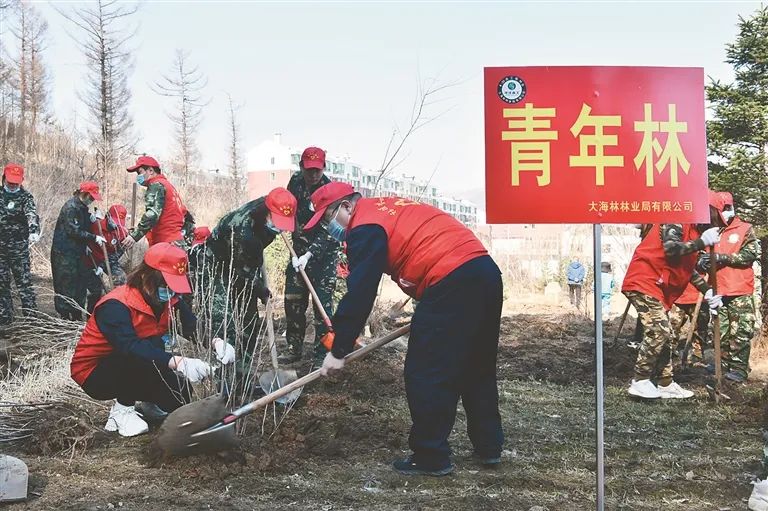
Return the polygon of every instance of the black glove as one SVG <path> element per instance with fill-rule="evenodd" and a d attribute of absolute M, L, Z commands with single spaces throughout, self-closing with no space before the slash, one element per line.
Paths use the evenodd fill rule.
<path fill-rule="evenodd" d="M 696 268 L 699 273 L 709 273 L 711 268 L 710 253 L 703 253 L 699 258 L 697 263 Z M 715 253 L 715 259 L 718 269 L 719 269 L 728 265 L 730 261 L 729 256 L 725 254 L 721 254 Z"/>

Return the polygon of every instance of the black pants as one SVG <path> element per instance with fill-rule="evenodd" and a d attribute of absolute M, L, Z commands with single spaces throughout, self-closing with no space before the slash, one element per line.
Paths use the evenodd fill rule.
<path fill-rule="evenodd" d="M 190 388 L 188 381 L 167 367 L 160 368 L 151 363 L 132 356 L 114 353 L 102 359 L 83 384 L 82 388 L 92 399 L 103 400 L 116 399 L 121 405 L 132 406 L 137 401 L 144 401 L 154 403 L 166 412 L 170 412 L 191 401 Z"/>
<path fill-rule="evenodd" d="M 428 468 L 442 468 L 449 464 L 450 448 L 447 440 L 455 421 L 457 404 L 460 396 L 466 412 L 468 434 L 476 453 L 484 457 L 500 456 L 503 436 L 499 411 L 496 366 L 502 299 L 502 283 L 499 269 L 489 255 L 466 262 L 435 285 L 426 290 L 414 313 L 405 365 L 405 379 L 408 402 L 413 423 L 408 442 L 414 454 L 414 461 Z"/>

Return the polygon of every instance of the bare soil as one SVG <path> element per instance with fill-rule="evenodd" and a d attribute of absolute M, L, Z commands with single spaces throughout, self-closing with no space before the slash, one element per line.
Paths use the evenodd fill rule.
<path fill-rule="evenodd" d="M 498 363 L 502 414 L 506 439 L 502 465 L 495 469 L 483 469 L 472 461 L 462 408 L 451 439 L 457 471 L 445 478 L 401 477 L 390 468 L 391 461 L 406 454 L 409 418 L 401 373 L 406 344 L 397 342 L 353 366 L 342 375 L 306 389 L 298 403 L 276 428 L 280 410 L 249 418 L 241 448 L 226 454 L 171 460 L 153 468 L 149 463 L 152 435 L 128 439 L 104 433 L 92 435 L 84 446 L 57 453 L 57 426 L 49 429 L 50 445 L 37 442 L 12 451 L 30 465 L 32 498 L 26 503 L 8 506 L 8 510 L 185 509 L 245 510 L 249 509 L 498 510 L 586 510 L 594 507 L 594 343 L 592 322 L 558 307 L 541 307 L 507 315 L 503 320 Z M 694 374 L 687 385 L 697 391 L 694 399 L 681 402 L 636 402 L 625 393 L 636 354 L 627 344 L 634 325 L 625 325 L 622 338 L 612 341 L 619 320 L 612 320 L 605 327 L 607 509 L 658 510 L 743 509 L 751 489 L 750 480 L 761 473 L 762 383 L 752 382 L 729 391 L 736 398 L 727 405 L 714 406 L 703 389 L 703 377 Z M 99 428 L 106 417 L 106 406 L 82 402 L 83 428 Z"/>

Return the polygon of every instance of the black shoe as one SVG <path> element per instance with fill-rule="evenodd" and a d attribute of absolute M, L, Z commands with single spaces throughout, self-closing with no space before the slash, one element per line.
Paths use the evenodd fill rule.
<path fill-rule="evenodd" d="M 441 476 L 447 475 L 453 472 L 454 466 L 449 463 L 446 467 L 438 469 L 429 469 L 419 465 L 412 460 L 410 456 L 402 460 L 398 460 L 393 463 L 394 469 L 405 475 L 418 475 Z"/>
<path fill-rule="evenodd" d="M 495 456 L 482 456 L 474 452 L 473 458 L 481 465 L 487 467 L 493 467 L 498 466 L 501 462 L 501 455 Z"/>

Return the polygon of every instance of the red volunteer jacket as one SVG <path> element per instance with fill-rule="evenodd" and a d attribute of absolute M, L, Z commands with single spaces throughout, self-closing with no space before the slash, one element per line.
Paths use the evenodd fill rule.
<path fill-rule="evenodd" d="M 658 299 L 668 311 L 683 293 L 693 274 L 698 255 L 696 252 L 681 257 L 674 265 L 669 263 L 663 249 L 659 224 L 655 224 L 635 250 L 623 282 L 622 291 L 637 291 Z M 682 241 L 686 242 L 699 238 L 699 234 L 692 224 L 684 224 Z"/>
<path fill-rule="evenodd" d="M 426 288 L 435 284 L 465 262 L 489 253 L 472 232 L 452 216 L 434 207 L 398 197 L 362 198 L 357 203 L 348 230 L 363 225 L 380 225 L 386 233 L 388 241 L 388 257 L 387 272 L 405 293 L 418 300 Z"/>
<path fill-rule="evenodd" d="M 108 214 L 116 228 L 112 230 L 108 230 L 108 223 L 107 218 L 100 220 L 101 232 L 99 229 L 98 223 L 92 223 L 89 231 L 96 235 L 103 235 L 106 240 L 106 246 L 108 254 L 112 254 L 116 252 L 124 238 L 129 234 L 125 222 L 127 211 L 125 207 L 120 205 L 114 205 L 108 209 Z M 104 260 L 102 248 L 94 241 L 87 242 L 94 260 L 92 261 L 90 257 L 86 256 L 86 265 L 90 268 L 94 268 L 93 261 L 97 264 L 101 264 Z"/>
<path fill-rule="evenodd" d="M 144 300 L 139 290 L 125 285 L 118 287 L 100 299 L 95 306 L 97 308 L 105 301 L 114 299 L 125 305 L 129 309 L 133 325 L 138 337 L 142 339 L 163 335 L 168 332 L 170 307 L 166 306 L 159 319 L 156 318 L 150 307 Z M 110 354 L 113 350 L 112 346 L 99 329 L 94 315 L 91 315 L 77 344 L 70 365 L 71 376 L 81 387 L 100 360 Z M 178 302 L 178 297 L 173 297 L 170 302 L 171 306 Z"/>
<path fill-rule="evenodd" d="M 182 231 L 186 210 L 177 191 L 163 174 L 154 176 L 147 181 L 148 186 L 153 183 L 158 182 L 165 188 L 165 203 L 161 214 L 157 222 L 147 235 L 147 239 L 150 245 L 162 242 L 171 242 L 178 241 L 183 239 Z"/>

